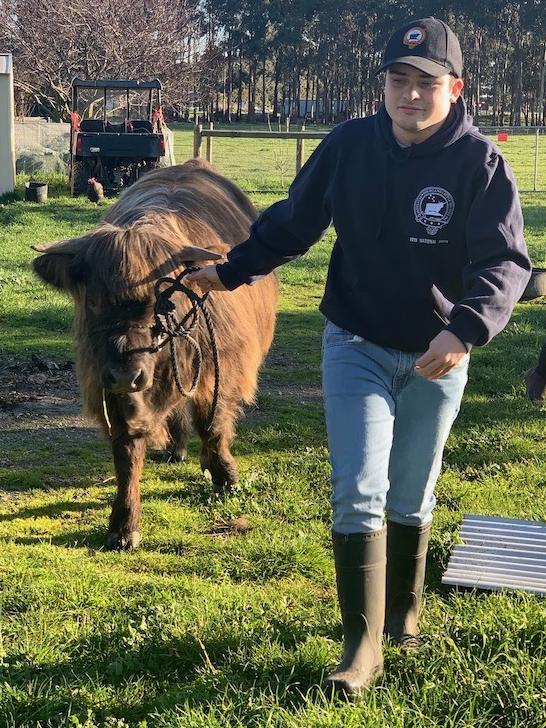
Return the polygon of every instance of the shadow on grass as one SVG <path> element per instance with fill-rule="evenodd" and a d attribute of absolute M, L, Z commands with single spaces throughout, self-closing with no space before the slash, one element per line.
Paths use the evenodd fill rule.
<path fill-rule="evenodd" d="M 544 234 L 544 220 L 545 210 L 544 206 L 524 205 L 523 209 L 525 225 L 529 231 L 537 234 L 541 233 Z"/>
<path fill-rule="evenodd" d="M 45 536 L 42 534 L 38 534 L 30 536 L 14 536 L 9 538 L 9 542 L 15 544 L 25 546 L 34 546 L 44 544 L 71 549 L 91 549 L 95 551 L 105 550 L 108 528 L 108 518 L 105 517 L 104 527 L 89 527 L 78 530 L 74 530 L 54 536 Z M 100 503 L 92 506 L 92 510 L 100 510 L 104 508 L 106 504 Z M 0 522 L 5 521 L 4 517 L 0 517 Z M 86 509 L 82 507 L 82 516 Z M 45 512 L 45 516 L 50 515 Z M 15 516 L 15 519 L 20 516 Z"/>
<path fill-rule="evenodd" d="M 12 702 L 20 721 L 27 719 L 56 721 L 66 717 L 69 708 L 71 715 L 86 716 L 89 710 L 98 718 L 112 716 L 135 722 L 181 707 L 189 709 L 210 706 L 232 700 L 249 720 L 244 724 L 259 726 L 259 714 L 252 716 L 253 710 L 241 703 L 241 696 L 251 693 L 274 696 L 276 705 L 281 708 L 296 710 L 309 701 L 307 691 L 322 682 L 327 667 L 286 660 L 271 661 L 261 669 L 259 665 L 249 665 L 245 655 L 248 650 L 247 639 L 227 634 L 213 638 L 187 633 L 179 638 L 166 640 L 159 634 L 145 640 L 146 644 L 137 648 L 126 645 L 127 635 L 120 630 L 103 634 L 95 630 L 88 639 L 72 646 L 73 657 L 61 663 L 46 665 L 29 665 L 27 655 L 13 653 L 0 671 L 13 690 Z M 90 682 L 97 688 L 110 692 L 112 688 L 122 690 L 134 678 L 139 681 L 143 675 L 156 683 L 140 704 L 124 705 L 119 695 L 115 708 L 98 706 L 93 690 L 80 689 Z M 307 634 L 297 637 L 291 632 L 276 634 L 276 643 L 291 650 L 307 638 Z M 44 691 L 32 696 L 30 706 L 28 698 L 17 698 L 16 688 L 25 691 L 28 685 L 49 685 L 48 695 Z M 317 693 L 317 700 L 324 699 Z"/>
<path fill-rule="evenodd" d="M 5 514 L 0 514 L 0 523 L 13 521 L 23 519 L 33 519 L 45 517 L 49 517 L 53 518 L 58 517 L 67 512 L 71 514 L 78 513 L 83 514 L 88 511 L 93 510 L 103 510 L 111 498 L 105 498 L 104 501 L 87 501 L 80 503 L 72 501 L 59 501 L 41 506 L 29 508 L 22 508 L 15 513 Z"/>
<path fill-rule="evenodd" d="M 75 201 L 71 204 L 54 199 L 51 203 L 47 202 L 43 204 L 27 203 L 19 200 L 0 209 L 0 225 L 6 228 L 23 224 L 31 229 L 33 226 L 31 220 L 40 221 L 41 225 L 46 221 L 68 225 L 75 225 L 79 229 L 83 228 L 88 229 L 94 227 L 108 208 Z M 36 244 L 45 242 L 37 239 Z"/>
<path fill-rule="evenodd" d="M 105 473 L 111 469 L 109 447 L 98 435 L 94 429 L 82 427 L 11 427 L 3 432 L 3 467 L 0 473 L 0 488 L 7 493 L 22 493 L 32 491 L 49 491 L 84 486 L 88 487 L 97 485 L 97 480 L 103 478 Z"/>

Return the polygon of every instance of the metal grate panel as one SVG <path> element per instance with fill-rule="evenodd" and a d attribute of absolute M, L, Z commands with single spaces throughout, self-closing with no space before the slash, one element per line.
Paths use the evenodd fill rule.
<path fill-rule="evenodd" d="M 521 590 L 546 596 L 546 523 L 497 517 L 473 515 L 464 515 L 460 535 L 463 543 L 455 545 L 441 584 L 491 590 Z"/>

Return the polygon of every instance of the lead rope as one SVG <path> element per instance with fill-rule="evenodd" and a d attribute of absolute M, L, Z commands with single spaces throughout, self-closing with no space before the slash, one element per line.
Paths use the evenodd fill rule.
<path fill-rule="evenodd" d="M 167 338 L 157 346 L 157 350 L 169 343 L 171 362 L 175 381 L 178 391 L 185 397 L 191 396 L 199 383 L 202 366 L 202 353 L 199 344 L 191 335 L 197 326 L 201 313 L 204 318 L 211 344 L 214 368 L 214 387 L 213 398 L 206 428 L 207 433 L 212 427 L 218 403 L 220 379 L 218 350 L 212 320 L 205 304 L 208 297 L 208 292 L 201 297 L 181 282 L 183 277 L 189 273 L 196 271 L 198 267 L 186 267 L 176 278 L 164 277 L 156 281 L 154 289 L 156 301 L 154 308 L 155 328 L 158 334 L 164 334 Z M 194 350 L 195 370 L 190 388 L 186 391 L 181 382 L 176 352 L 175 338 L 182 337 Z M 190 300 L 191 308 L 179 322 L 174 312 L 176 309 L 175 305 L 170 299 L 175 292 L 181 292 Z M 162 285 L 169 285 L 162 290 Z"/>
<path fill-rule="evenodd" d="M 112 430 L 111 423 L 108 412 L 107 407 L 106 398 L 106 394 L 104 388 L 102 390 L 102 400 L 103 414 L 107 428 L 108 432 L 108 436 L 111 440 L 112 436 Z"/>

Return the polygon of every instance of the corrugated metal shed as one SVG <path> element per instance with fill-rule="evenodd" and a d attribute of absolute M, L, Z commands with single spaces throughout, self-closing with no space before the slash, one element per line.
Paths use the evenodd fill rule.
<path fill-rule="evenodd" d="M 505 518 L 473 515 L 464 515 L 460 535 L 463 543 L 455 546 L 449 561 L 447 569 L 442 579 L 442 584 L 472 588 L 491 590 L 521 590 L 540 595 L 546 595 L 546 523 Z"/>

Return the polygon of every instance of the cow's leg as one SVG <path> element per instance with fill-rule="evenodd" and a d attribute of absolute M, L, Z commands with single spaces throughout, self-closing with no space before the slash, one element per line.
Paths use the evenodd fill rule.
<path fill-rule="evenodd" d="M 122 550 L 132 550 L 138 547 L 140 539 L 140 517 L 141 513 L 140 494 L 140 478 L 146 451 L 146 438 L 129 436 L 125 433 L 117 434 L 113 431 L 112 451 L 117 481 L 117 491 L 110 518 L 109 531 L 106 543 L 107 548 Z"/>
<path fill-rule="evenodd" d="M 176 410 L 172 412 L 168 419 L 169 441 L 167 445 L 167 454 L 169 462 L 178 463 L 185 461 L 187 454 L 187 444 L 191 430 L 191 416 L 187 401 L 184 401 Z"/>
<path fill-rule="evenodd" d="M 230 447 L 234 437 L 235 425 L 238 407 L 235 402 L 231 408 L 225 401 L 218 405 L 212 428 L 208 432 L 206 428 L 210 411 L 210 402 L 194 398 L 193 403 L 193 418 L 196 429 L 202 441 L 202 446 L 200 458 L 201 468 L 210 472 L 214 486 L 220 489 L 228 488 L 237 482 L 238 474 L 236 463 L 230 451 Z"/>

